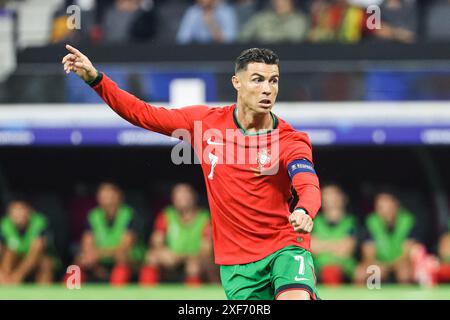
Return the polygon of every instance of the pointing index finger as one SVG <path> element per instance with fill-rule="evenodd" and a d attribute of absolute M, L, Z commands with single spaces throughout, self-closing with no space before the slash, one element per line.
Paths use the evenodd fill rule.
<path fill-rule="evenodd" d="M 70 51 L 72 53 L 79 57 L 83 56 L 82 55 L 81 52 L 77 49 L 67 44 L 66 47 L 66 49 Z"/>

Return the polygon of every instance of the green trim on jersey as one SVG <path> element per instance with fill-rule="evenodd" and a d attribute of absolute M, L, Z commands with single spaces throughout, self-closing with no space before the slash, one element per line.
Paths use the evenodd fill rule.
<path fill-rule="evenodd" d="M 26 231 L 23 235 L 20 234 L 11 218 L 7 216 L 2 219 L 0 223 L 0 231 L 2 236 L 5 240 L 5 244 L 9 249 L 22 255 L 27 254 L 33 241 L 38 238 L 41 233 L 45 230 L 48 224 L 47 219 L 45 216 L 38 212 L 33 212 L 30 217 Z"/>
<path fill-rule="evenodd" d="M 121 205 L 118 210 L 111 227 L 108 223 L 105 212 L 99 207 L 92 209 L 88 216 L 88 221 L 92 229 L 96 245 L 100 248 L 114 248 L 120 244 L 123 236 L 128 229 L 128 226 L 134 215 L 133 209 L 126 205 Z"/>
<path fill-rule="evenodd" d="M 354 218 L 347 213 L 336 225 L 329 224 L 323 215 L 319 213 L 314 220 L 314 225 L 313 236 L 320 240 L 329 241 L 337 241 L 345 239 L 355 228 L 356 223 Z M 324 267 L 330 265 L 339 265 L 348 276 L 352 276 L 357 265 L 357 261 L 353 256 L 345 257 L 338 256 L 331 252 L 323 252 L 314 254 L 315 265 L 319 271 Z"/>
<path fill-rule="evenodd" d="M 415 219 L 413 215 L 404 209 L 400 209 L 397 214 L 394 229 L 390 232 L 381 217 L 376 213 L 371 213 L 367 219 L 366 224 L 368 230 L 375 243 L 377 259 L 381 262 L 390 263 L 394 262 L 403 254 L 403 246 L 412 230 L 415 223 Z"/>
<path fill-rule="evenodd" d="M 233 112 L 233 119 L 235 123 L 235 124 L 245 136 L 253 136 L 270 133 L 271 131 L 275 130 L 278 126 L 278 120 L 276 116 L 271 112 L 270 113 L 273 120 L 273 129 L 268 129 L 262 132 L 250 133 L 247 132 L 243 127 L 239 121 L 237 117 L 237 111 L 238 109 L 236 104 L 234 111 Z"/>
<path fill-rule="evenodd" d="M 171 250 L 179 254 L 188 255 L 194 255 L 199 253 L 202 241 L 204 229 L 210 219 L 208 210 L 201 210 L 194 219 L 188 224 L 181 222 L 180 215 L 173 207 L 170 206 L 164 209 L 164 213 L 167 224 L 167 231 L 166 238 L 168 246 Z"/>

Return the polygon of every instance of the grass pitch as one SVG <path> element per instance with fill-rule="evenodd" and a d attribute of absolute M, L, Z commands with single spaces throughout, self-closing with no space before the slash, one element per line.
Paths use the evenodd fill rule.
<path fill-rule="evenodd" d="M 131 285 L 119 288 L 113 288 L 106 285 L 87 285 L 83 285 L 79 290 L 70 290 L 61 285 L 43 286 L 29 285 L 0 287 L 0 300 L 7 300 L 121 300 L 217 300 L 226 299 L 225 295 L 220 285 L 205 285 L 195 288 L 188 288 L 182 285 L 176 285 L 166 284 L 148 288 L 143 288 L 136 285 Z M 440 286 L 433 288 L 426 289 L 414 286 L 382 285 L 380 289 L 374 289 L 370 290 L 364 287 L 345 286 L 335 287 L 330 287 L 318 286 L 319 292 L 323 300 L 425 300 L 450 300 L 450 286 Z"/>

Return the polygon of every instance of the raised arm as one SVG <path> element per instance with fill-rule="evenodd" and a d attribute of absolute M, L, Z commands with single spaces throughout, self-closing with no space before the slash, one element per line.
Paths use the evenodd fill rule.
<path fill-rule="evenodd" d="M 77 49 L 67 44 L 66 49 L 70 52 L 61 60 L 64 67 L 64 71 L 67 73 L 73 72 L 94 89 L 105 102 L 118 114 L 126 120 L 135 125 L 149 130 L 167 135 L 171 135 L 174 130 L 179 129 L 193 130 L 193 122 L 197 119 L 202 119 L 210 109 L 205 106 L 194 106 L 177 109 L 168 109 L 161 107 L 155 107 L 141 100 L 129 93 L 119 88 L 115 82 L 102 73 L 97 71 L 89 59 Z"/>

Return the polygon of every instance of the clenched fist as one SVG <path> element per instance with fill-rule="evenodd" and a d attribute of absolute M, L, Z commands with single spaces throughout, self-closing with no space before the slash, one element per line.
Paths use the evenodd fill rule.
<path fill-rule="evenodd" d="M 97 76 L 97 71 L 89 59 L 77 49 L 69 45 L 66 45 L 66 48 L 70 53 L 65 56 L 62 60 L 62 64 L 64 65 L 64 70 L 66 73 L 75 72 L 80 78 L 86 82 L 91 82 L 95 80 Z"/>
<path fill-rule="evenodd" d="M 314 225 L 312 218 L 302 209 L 296 209 L 295 211 L 290 214 L 289 219 L 290 224 L 293 226 L 295 231 L 299 233 L 309 233 L 311 232 L 313 228 L 313 223 Z"/>

